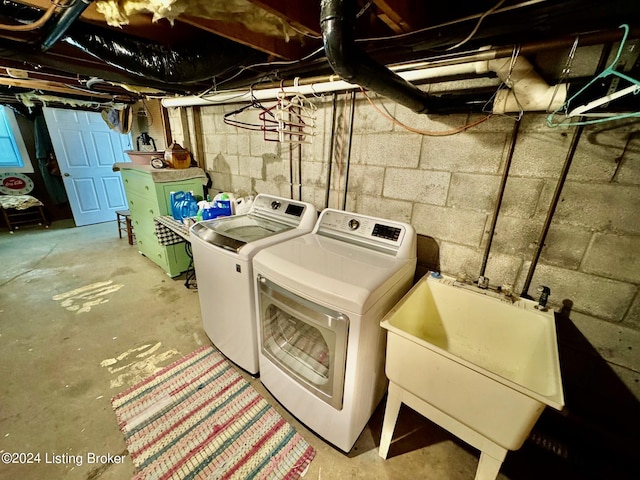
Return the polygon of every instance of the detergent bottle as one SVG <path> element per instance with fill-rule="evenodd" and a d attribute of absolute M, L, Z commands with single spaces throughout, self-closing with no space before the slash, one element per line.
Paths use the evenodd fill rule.
<path fill-rule="evenodd" d="M 229 202 L 230 210 L 231 208 L 229 215 L 233 215 L 235 212 L 235 204 L 236 202 L 234 194 L 230 192 L 220 192 L 213 198 L 213 203 L 217 205 L 216 202 L 222 201 L 225 202 Z"/>
<path fill-rule="evenodd" d="M 196 217 L 198 212 L 198 207 L 197 202 L 194 196 L 193 197 L 193 192 L 186 192 L 184 199 L 181 205 L 181 220 L 184 220 L 186 218 Z"/>
<path fill-rule="evenodd" d="M 204 210 L 210 208 L 211 206 L 211 196 L 209 195 L 208 194 L 206 200 L 204 200 L 197 202 L 198 207 L 198 211 L 196 217 L 197 221 L 202 221 L 203 219 L 203 214 Z"/>
<path fill-rule="evenodd" d="M 182 202 L 184 201 L 185 193 L 184 191 L 176 191 L 174 192 L 170 192 L 170 203 L 171 213 L 173 218 L 178 221 L 182 220 L 182 215 L 181 210 Z"/>

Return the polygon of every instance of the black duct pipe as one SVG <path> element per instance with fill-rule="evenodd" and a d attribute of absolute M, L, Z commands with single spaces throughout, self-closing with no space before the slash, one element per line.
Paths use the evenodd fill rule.
<path fill-rule="evenodd" d="M 74 0 L 71 4 L 66 7 L 53 25 L 49 30 L 46 37 L 41 46 L 41 50 L 44 52 L 50 49 L 67 31 L 71 26 L 82 14 L 94 0 Z"/>
<path fill-rule="evenodd" d="M 106 32 L 96 33 L 78 25 L 63 41 L 115 67 L 138 77 L 151 79 L 169 84 L 189 84 L 207 80 L 233 67 L 251 60 L 256 54 L 252 49 L 223 38 L 216 38 L 213 44 L 210 39 L 206 42 L 198 42 L 185 47 L 169 47 Z"/>
<path fill-rule="evenodd" d="M 431 109 L 430 99 L 428 95 L 384 66 L 376 62 L 355 46 L 355 41 L 353 35 L 353 27 L 355 16 L 353 7 L 355 2 L 347 0 L 321 0 L 321 13 L 320 22 L 326 56 L 334 72 L 347 82 L 358 84 L 382 95 L 418 113 L 428 113 Z"/>
<path fill-rule="evenodd" d="M 80 8 L 94 0 L 76 0 L 74 6 L 78 5 L 75 18 L 67 17 L 63 24 L 62 19 L 67 11 L 75 9 L 71 7 L 65 10 L 57 23 L 53 18 L 49 23 L 56 23 L 49 29 L 41 48 L 34 49 L 32 45 L 0 40 L 0 45 L 11 45 L 10 50 L 14 51 L 25 60 L 80 74 L 95 76 L 105 79 L 125 83 L 132 83 L 162 89 L 174 90 L 178 87 L 207 80 L 239 64 L 265 60 L 265 55 L 259 54 L 254 50 L 226 39 L 208 34 L 188 45 L 167 47 L 131 37 L 124 37 L 121 33 L 94 26 L 87 26 L 80 22 L 73 23 L 81 13 Z M 122 78 L 119 74 L 97 69 L 88 70 L 81 65 L 67 66 L 43 52 L 53 45 L 58 38 L 67 43 L 127 74 L 130 78 Z M 8 0 L 1 0 L 0 5 L 0 14 L 4 17 L 11 18 L 28 24 L 42 16 L 42 10 Z M 3 57 L 12 58 L 6 49 Z"/>
<path fill-rule="evenodd" d="M 129 75 L 122 72 L 104 68 L 99 69 L 94 66 L 77 63 L 72 63 L 67 61 L 61 60 L 59 56 L 47 54 L 31 48 L 26 44 L 22 42 L 11 42 L 0 38 L 0 58 L 22 63 L 27 63 L 54 69 L 61 72 L 68 72 L 74 75 L 80 75 L 90 77 L 97 77 L 107 82 L 111 82 L 127 84 L 140 85 L 161 90 L 159 91 L 172 92 L 178 94 L 184 94 L 185 90 L 184 86 L 178 85 L 171 85 L 149 79 L 136 79 Z M 194 86 L 194 90 L 199 89 Z"/>

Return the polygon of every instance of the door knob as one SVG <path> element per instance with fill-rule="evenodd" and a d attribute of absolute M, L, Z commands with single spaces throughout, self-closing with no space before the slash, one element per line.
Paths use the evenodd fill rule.
<path fill-rule="evenodd" d="M 66 177 L 69 177 L 71 175 L 68 173 L 64 173 L 65 178 Z"/>

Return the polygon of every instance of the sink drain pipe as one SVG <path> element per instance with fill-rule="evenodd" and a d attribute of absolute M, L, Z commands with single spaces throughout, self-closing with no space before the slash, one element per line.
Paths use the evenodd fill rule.
<path fill-rule="evenodd" d="M 498 194 L 490 227 L 489 232 L 479 276 L 484 277 L 488 259 L 491 248 L 498 216 L 501 209 L 505 189 L 516 144 L 521 123 L 521 118 L 518 118 L 514 125 L 511 142 L 506 161 L 500 184 Z"/>
<path fill-rule="evenodd" d="M 544 247 L 546 238 L 562 192 L 571 164 L 584 129 L 584 125 L 579 125 L 575 129 L 567 155 L 546 217 L 540 236 L 537 243 L 537 247 L 531 262 L 527 276 L 522 290 L 521 297 L 528 298 L 533 298 L 528 295 L 528 291 L 542 250 Z M 585 117 L 580 117 L 580 122 Z"/>

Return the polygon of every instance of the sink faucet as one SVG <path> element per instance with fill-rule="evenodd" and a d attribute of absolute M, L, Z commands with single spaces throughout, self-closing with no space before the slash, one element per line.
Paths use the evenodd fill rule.
<path fill-rule="evenodd" d="M 538 304 L 534 307 L 538 309 L 538 310 L 545 311 L 547 310 L 547 304 L 549 295 L 550 296 L 551 292 L 549 287 L 542 285 L 538 287 L 538 292 L 541 292 L 538 300 Z"/>
<path fill-rule="evenodd" d="M 474 281 L 470 280 L 467 274 L 463 272 L 458 272 L 454 285 L 470 290 L 471 290 L 512 303 L 518 298 L 513 295 L 513 285 L 506 283 L 502 285 L 491 285 L 488 277 L 483 275 Z"/>

